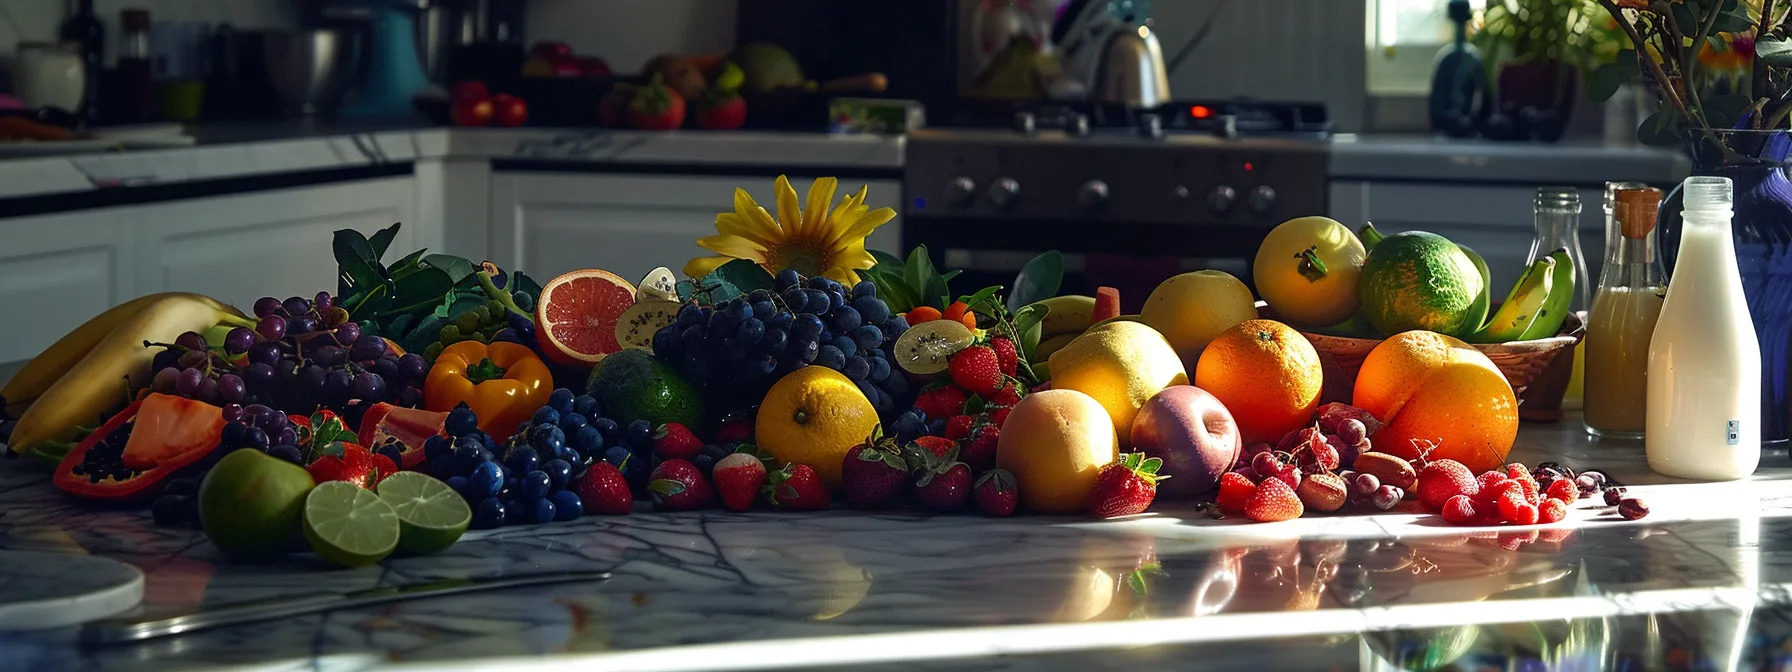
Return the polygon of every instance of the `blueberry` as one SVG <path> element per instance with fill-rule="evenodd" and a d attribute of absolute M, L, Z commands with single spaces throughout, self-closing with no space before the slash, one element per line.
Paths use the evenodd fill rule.
<path fill-rule="evenodd" d="M 444 428 L 450 436 L 457 437 L 462 436 L 476 429 L 477 419 L 475 415 L 465 404 L 458 406 L 449 413 L 444 423 Z"/>
<path fill-rule="evenodd" d="M 888 379 L 892 371 L 890 365 L 886 359 L 882 357 L 873 357 L 868 360 L 870 365 L 869 379 L 875 382 L 883 382 Z"/>
<path fill-rule="evenodd" d="M 631 422 L 627 428 L 627 441 L 633 447 L 639 450 L 650 450 L 652 446 L 653 427 L 650 421 L 643 419 L 638 419 Z"/>
<path fill-rule="evenodd" d="M 780 295 L 786 306 L 789 311 L 794 313 L 799 312 L 803 312 L 807 306 L 808 300 L 808 296 L 805 290 L 798 288 L 790 288 L 783 291 Z"/>
<path fill-rule="evenodd" d="M 528 524 L 543 524 L 555 520 L 558 512 L 555 504 L 550 500 L 543 497 L 534 500 L 529 506 Z"/>
<path fill-rule="evenodd" d="M 887 305 L 881 300 L 873 296 L 865 296 L 853 300 L 851 305 L 860 315 L 865 324 L 881 324 L 887 321 L 891 314 Z"/>
<path fill-rule="evenodd" d="M 605 444 L 602 434 L 595 426 L 586 425 L 578 428 L 571 438 L 570 445 L 582 453 L 593 455 L 601 453 Z"/>
<path fill-rule="evenodd" d="M 582 501 L 575 492 L 568 490 L 554 492 L 551 499 L 555 507 L 556 513 L 554 520 L 559 521 L 568 521 L 577 519 L 583 512 Z"/>
<path fill-rule="evenodd" d="M 854 299 L 867 298 L 875 298 L 877 294 L 876 285 L 869 281 L 861 281 L 853 286 L 851 294 Z"/>
<path fill-rule="evenodd" d="M 590 395 L 579 395 L 574 402 L 573 412 L 589 418 L 601 416 L 601 411 L 597 399 Z"/>
<path fill-rule="evenodd" d="M 542 465 L 541 471 L 546 474 L 549 480 L 550 489 L 557 490 L 564 488 L 567 484 L 572 472 L 571 464 L 565 460 L 556 458 L 548 461 Z"/>
<path fill-rule="evenodd" d="M 512 498 L 504 502 L 505 520 L 505 524 L 509 525 L 520 524 L 527 522 L 529 505 L 526 501 L 519 499 Z"/>
<path fill-rule="evenodd" d="M 852 338 L 845 336 L 839 336 L 829 341 L 829 344 L 840 350 L 845 357 L 851 357 L 858 354 L 858 347 L 856 343 Z"/>
<path fill-rule="evenodd" d="M 761 319 L 754 317 L 750 317 L 741 323 L 735 332 L 736 342 L 743 345 L 750 345 L 759 343 L 765 332 L 765 325 Z"/>
<path fill-rule="evenodd" d="M 450 454 L 452 451 L 452 445 L 447 437 L 440 436 L 432 436 L 424 441 L 424 449 L 426 459 L 434 459 L 441 456 Z"/>
<path fill-rule="evenodd" d="M 565 444 L 565 434 L 558 426 L 552 425 L 537 426 L 529 432 L 529 442 L 540 454 L 552 454 Z"/>
<path fill-rule="evenodd" d="M 539 453 L 534 448 L 527 446 L 519 446 L 511 449 L 506 456 L 505 465 L 509 470 L 518 474 L 527 473 L 539 469 L 540 460 Z"/>
<path fill-rule="evenodd" d="M 706 475 L 710 473 L 717 459 L 708 454 L 700 454 L 692 458 L 692 463 L 698 470 Z"/>
<path fill-rule="evenodd" d="M 468 441 L 464 436 L 457 444 L 453 456 L 453 474 L 468 474 L 479 464 L 483 463 L 487 452 L 484 447 Z"/>
<path fill-rule="evenodd" d="M 498 463 L 488 462 L 476 466 L 468 480 L 470 492 L 489 496 L 496 495 L 502 489 L 504 482 L 504 470 Z"/>
<path fill-rule="evenodd" d="M 556 409 L 551 406 L 543 406 L 535 412 L 530 422 L 534 425 L 554 425 L 559 423 L 561 415 Z"/>
<path fill-rule="evenodd" d="M 457 493 L 461 494 L 463 498 L 474 500 L 479 499 L 473 496 L 473 492 L 469 490 L 470 479 L 466 476 L 456 475 L 447 479 L 443 482 Z"/>
<path fill-rule="evenodd" d="M 552 407 L 558 412 L 563 414 L 572 412 L 573 406 L 574 394 L 570 389 L 564 388 L 557 388 L 551 393 L 548 405 Z"/>
<path fill-rule="evenodd" d="M 620 470 L 627 466 L 627 461 L 632 458 L 632 453 L 622 446 L 612 446 L 603 453 L 603 459 Z"/>
<path fill-rule="evenodd" d="M 813 363 L 835 370 L 843 368 L 845 364 L 845 356 L 841 349 L 831 344 L 820 347 Z"/>
<path fill-rule="evenodd" d="M 539 470 L 524 472 L 519 478 L 518 487 L 520 496 L 531 498 L 537 498 L 546 497 L 552 488 L 551 477 L 543 471 Z"/>
<path fill-rule="evenodd" d="M 402 450 L 397 444 L 390 444 L 379 447 L 378 454 L 383 455 L 390 459 L 395 466 L 403 466 Z"/>
<path fill-rule="evenodd" d="M 828 294 L 824 290 L 811 288 L 805 292 L 807 297 L 806 310 L 815 314 L 824 314 L 832 311 L 833 306 Z"/>
<path fill-rule="evenodd" d="M 592 422 L 592 426 L 598 429 L 602 435 L 606 443 L 617 444 L 620 437 L 620 429 L 616 421 L 609 418 L 599 418 Z"/>
<path fill-rule="evenodd" d="M 504 525 L 507 518 L 507 512 L 504 502 L 496 498 L 489 498 L 478 502 L 474 510 L 471 523 L 472 529 L 495 529 Z"/>
<path fill-rule="evenodd" d="M 558 423 L 564 434 L 569 437 L 577 432 L 578 429 L 586 426 L 590 423 L 585 416 L 575 412 L 563 416 Z"/>
<path fill-rule="evenodd" d="M 863 324 L 851 332 L 851 337 L 860 350 L 869 351 L 879 348 L 883 342 L 883 334 L 879 328 L 870 324 Z"/>
<path fill-rule="evenodd" d="M 855 356 L 848 358 L 842 371 L 850 380 L 861 382 L 868 382 L 871 367 L 868 361 L 862 357 Z"/>
<path fill-rule="evenodd" d="M 787 288 L 795 286 L 802 281 L 799 274 L 795 269 L 787 268 L 779 272 L 775 277 L 774 281 L 776 286 L 782 288 Z"/>

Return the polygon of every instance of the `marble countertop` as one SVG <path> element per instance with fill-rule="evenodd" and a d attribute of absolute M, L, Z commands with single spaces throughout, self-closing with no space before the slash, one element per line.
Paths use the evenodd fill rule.
<path fill-rule="evenodd" d="M 1652 503 L 1650 517 L 1631 523 L 1590 501 L 1578 503 L 1564 524 L 1514 529 L 1456 529 L 1417 512 L 1310 517 L 1273 525 L 1211 519 L 1186 505 L 1160 503 L 1150 515 L 1112 521 L 1026 516 L 1005 519 L 899 511 L 649 513 L 472 533 L 442 554 L 338 571 L 302 555 L 267 564 L 227 563 L 197 531 L 154 527 L 145 511 L 88 508 L 59 497 L 40 475 L 9 464 L 0 472 L 0 549 L 99 555 L 127 562 L 146 574 L 145 608 L 160 613 L 301 595 L 574 570 L 612 570 L 612 580 L 419 599 L 100 648 L 81 645 L 77 628 L 5 635 L 4 655 L 20 669 L 366 669 L 387 667 L 557 669 L 569 663 L 612 670 L 708 670 L 800 667 L 896 669 L 1097 669 L 1186 668 L 1191 660 L 1283 670 L 1358 664 L 1364 669 L 1495 666 L 1541 659 L 1553 669 L 1733 669 L 1775 659 L 1792 633 L 1792 472 L 1784 452 L 1771 452 L 1755 478 L 1735 483 L 1675 483 L 1648 473 L 1638 444 L 1592 443 L 1572 423 L 1525 426 L 1514 459 L 1601 466 Z"/>

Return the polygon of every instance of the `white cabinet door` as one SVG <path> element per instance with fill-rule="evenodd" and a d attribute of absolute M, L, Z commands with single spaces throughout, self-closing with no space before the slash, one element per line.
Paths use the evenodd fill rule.
<path fill-rule="evenodd" d="M 0 296 L 0 304 L 8 315 L 6 328 L 0 330 L 0 363 L 28 359 L 89 318 L 140 293 L 134 288 L 134 234 L 128 209 L 107 208 L 36 216 L 0 219 Z"/>
<path fill-rule="evenodd" d="M 542 280 L 573 270 L 592 268 L 607 269 L 634 283 L 658 265 L 678 271 L 690 258 L 712 254 L 696 245 L 696 239 L 715 234 L 715 214 L 731 210 L 735 187 L 745 187 L 762 206 L 775 213 L 772 178 L 760 176 L 693 176 L 512 172 L 492 175 L 490 246 L 493 260 L 508 268 L 518 268 Z M 872 205 L 899 208 L 900 184 L 893 180 L 843 180 L 836 201 L 861 184 L 869 184 L 867 201 Z M 871 248 L 895 252 L 900 243 L 900 217 L 880 228 L 868 243 Z M 791 179 L 802 200 L 812 177 L 792 175 Z"/>
<path fill-rule="evenodd" d="M 138 280 L 140 292 L 189 291 L 207 294 L 246 310 L 260 296 L 310 296 L 319 291 L 335 292 L 337 272 L 331 245 L 333 231 L 349 227 L 369 235 L 396 222 L 405 223 L 387 252 L 387 262 L 415 250 L 417 240 L 430 238 L 410 219 L 413 206 L 412 178 L 402 177 L 231 195 L 141 207 L 139 225 L 141 238 Z"/>

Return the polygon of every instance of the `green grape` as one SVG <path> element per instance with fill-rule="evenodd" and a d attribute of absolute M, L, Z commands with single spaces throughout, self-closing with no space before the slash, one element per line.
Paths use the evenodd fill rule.
<path fill-rule="evenodd" d="M 427 360 L 434 361 L 444 349 L 444 346 L 438 342 L 432 342 L 425 348 L 424 355 Z"/>
<path fill-rule="evenodd" d="M 477 330 L 482 320 L 475 312 L 470 311 L 456 316 L 453 320 L 453 325 L 458 326 L 461 333 L 469 333 Z"/>
<path fill-rule="evenodd" d="M 481 305 L 472 311 L 480 324 L 483 324 L 489 321 L 492 313 L 488 306 L 489 305 Z"/>
<path fill-rule="evenodd" d="M 439 333 L 439 342 L 446 344 L 450 344 L 462 340 L 462 329 L 456 324 L 451 324 L 443 327 Z"/>
<path fill-rule="evenodd" d="M 517 307 L 524 311 L 528 311 L 533 309 L 534 298 L 522 291 L 518 291 L 512 294 L 513 301 Z"/>

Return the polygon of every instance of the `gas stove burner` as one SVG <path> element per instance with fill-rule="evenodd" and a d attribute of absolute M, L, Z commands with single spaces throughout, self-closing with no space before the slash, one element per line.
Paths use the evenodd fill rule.
<path fill-rule="evenodd" d="M 1142 137 L 1162 137 L 1166 134 L 1203 133 L 1223 137 L 1259 136 L 1324 139 L 1330 136 L 1333 127 L 1323 103 L 1258 101 L 1249 99 L 1219 100 L 1173 100 L 1152 108 L 1133 111 L 1122 106 L 1093 103 L 1024 103 L 993 101 L 965 101 L 932 124 L 937 127 L 956 128 L 1008 128 L 1022 135 L 1032 135 L 1042 130 L 1060 130 L 1071 136 L 1084 137 L 1097 133 L 1121 131 L 1135 132 Z"/>

